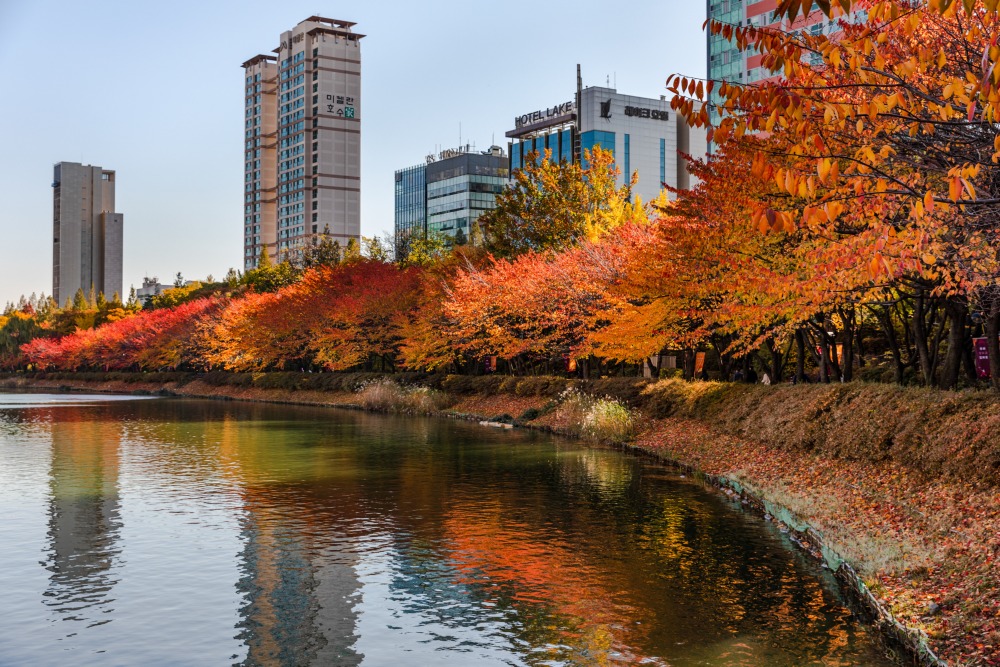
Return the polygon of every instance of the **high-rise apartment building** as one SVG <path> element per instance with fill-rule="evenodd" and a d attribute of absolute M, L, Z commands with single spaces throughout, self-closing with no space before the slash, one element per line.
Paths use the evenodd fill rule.
<path fill-rule="evenodd" d="M 245 62 L 245 132 L 244 269 L 257 267 L 262 252 L 269 252 L 275 259 L 294 258 L 326 232 L 342 244 L 360 236 L 361 55 L 360 41 L 364 36 L 351 31 L 355 23 L 313 16 L 281 34 L 279 47 L 270 54 L 258 55 Z"/>
<path fill-rule="evenodd" d="M 813 34 L 830 34 L 839 32 L 841 20 L 854 21 L 864 16 L 864 10 L 857 10 L 846 17 L 830 19 L 818 10 L 812 12 L 806 17 L 800 17 L 790 23 L 776 12 L 776 3 L 772 0 L 707 0 L 707 18 L 737 26 L 749 26 L 778 28 L 788 32 L 809 32 Z M 707 79 L 718 81 L 723 80 L 739 84 L 751 84 L 779 77 L 761 66 L 763 55 L 750 51 L 741 51 L 735 42 L 707 31 Z M 822 64 L 822 56 L 814 53 L 809 56 L 813 65 Z M 712 116 L 713 125 L 718 121 L 718 111 L 713 109 Z M 721 101 L 716 88 L 712 101 L 717 104 Z"/>
<path fill-rule="evenodd" d="M 467 144 L 456 149 L 445 150 L 436 155 L 427 156 L 426 163 L 397 171 L 395 175 L 395 230 L 397 239 L 414 238 L 426 238 L 428 234 L 445 236 L 462 245 L 473 238 L 473 228 L 481 214 L 496 208 L 496 197 L 509 184 L 509 170 L 508 159 L 501 147 L 493 146 L 485 152 L 478 152 Z"/>
<path fill-rule="evenodd" d="M 53 223 L 53 297 L 61 306 L 80 289 L 89 294 L 91 288 L 110 299 L 116 293 L 121 297 L 122 285 L 123 238 L 123 215 L 115 212 L 115 172 L 100 167 L 68 162 L 60 162 L 54 166 L 53 189 L 54 194 Z"/>
<path fill-rule="evenodd" d="M 707 0 L 707 15 L 709 20 L 715 20 L 738 26 L 775 27 L 790 32 L 809 32 L 813 34 L 834 33 L 840 31 L 840 22 L 844 17 L 830 20 L 819 10 L 811 12 L 808 17 L 800 17 L 791 24 L 776 13 L 774 0 Z M 707 39 L 708 78 L 714 80 L 724 80 L 736 83 L 752 83 L 773 77 L 771 72 L 761 66 L 762 55 L 756 53 L 740 51 L 735 42 L 726 39 L 721 35 L 712 35 L 709 31 Z M 845 19 L 849 21 L 857 20 L 862 14 L 856 12 Z M 823 60 L 817 53 L 814 57 L 816 65 Z"/>

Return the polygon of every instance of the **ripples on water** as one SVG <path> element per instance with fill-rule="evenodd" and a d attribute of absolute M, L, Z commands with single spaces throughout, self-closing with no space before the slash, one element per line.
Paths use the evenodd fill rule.
<path fill-rule="evenodd" d="M 324 410 L 175 400 L 125 401 L 107 397 L 0 395 L 0 590 L 4 591 L 4 614 L 0 619 L 0 664 L 5 665 L 688 665 L 890 665 L 842 605 L 825 573 L 793 549 L 781 535 L 718 495 L 646 461 L 533 433 L 491 431 L 460 422 L 394 418 Z"/>

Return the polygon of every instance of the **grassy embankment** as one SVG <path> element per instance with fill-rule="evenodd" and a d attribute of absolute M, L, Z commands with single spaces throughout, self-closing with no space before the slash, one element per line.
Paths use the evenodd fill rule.
<path fill-rule="evenodd" d="M 879 385 L 756 386 L 615 378 L 582 382 L 556 378 L 530 378 L 397 375 L 390 380 L 373 374 L 186 374 L 53 374 L 10 381 L 38 386 L 77 386 L 109 391 L 166 390 L 176 394 L 360 407 L 374 410 L 455 415 L 518 423 L 635 447 L 701 473 L 731 493 L 739 493 L 800 535 L 805 546 L 824 559 L 861 598 L 879 606 L 882 629 L 916 645 L 923 642 L 940 658 L 954 665 L 1000 664 L 1000 569 L 994 561 L 1000 554 L 1000 399 L 985 393 L 954 393 Z"/>

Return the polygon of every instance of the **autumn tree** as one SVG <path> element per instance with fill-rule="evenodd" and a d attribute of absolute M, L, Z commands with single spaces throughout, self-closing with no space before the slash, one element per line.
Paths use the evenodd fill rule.
<path fill-rule="evenodd" d="M 762 63 L 775 77 L 750 85 L 670 77 L 674 107 L 696 126 L 706 127 L 716 145 L 742 141 L 751 132 L 768 137 L 755 162 L 755 174 L 778 185 L 779 192 L 758 204 L 753 221 L 762 231 L 799 233 L 815 246 L 810 257 L 834 270 L 826 276 L 830 294 L 844 282 L 861 284 L 864 272 L 871 283 L 884 289 L 874 300 L 905 299 L 913 316 L 908 330 L 915 338 L 925 382 L 934 382 L 932 341 L 921 322 L 939 309 L 947 320 L 946 355 L 939 380 L 941 386 L 954 386 L 967 348 L 970 306 L 991 312 L 998 274 L 993 204 L 998 194 L 992 175 L 998 140 L 993 120 L 1000 72 L 989 66 L 1000 54 L 991 39 L 997 20 L 995 7 L 972 2 L 957 4 L 941 0 L 925 3 L 871 2 L 860 23 L 843 22 L 835 35 L 710 22 L 709 30 L 762 55 Z M 813 2 L 783 2 L 778 9 L 792 19 L 811 10 Z M 820 9 L 835 18 L 858 3 L 817 3 Z M 716 126 L 708 128 L 714 99 L 721 117 Z M 991 335 L 992 358 L 1000 352 Z M 860 259 L 844 265 L 847 257 Z"/>
<path fill-rule="evenodd" d="M 483 214 L 477 222 L 483 246 L 496 257 L 511 258 L 528 251 L 561 250 L 588 240 L 595 240 L 620 224 L 642 206 L 641 202 L 632 202 L 630 193 L 637 177 L 620 187 L 615 183 L 620 171 L 614 166 L 613 154 L 597 146 L 592 152 L 585 152 L 583 165 L 563 161 L 554 163 L 548 150 L 544 156 L 533 153 L 526 157 L 523 168 L 514 172 L 514 183 L 497 196 L 496 208 Z"/>
<path fill-rule="evenodd" d="M 311 243 L 306 246 L 298 263 L 299 268 L 308 269 L 320 266 L 334 266 L 343 260 L 343 252 L 339 242 L 333 239 L 328 224 L 324 229 L 322 234 Z"/>

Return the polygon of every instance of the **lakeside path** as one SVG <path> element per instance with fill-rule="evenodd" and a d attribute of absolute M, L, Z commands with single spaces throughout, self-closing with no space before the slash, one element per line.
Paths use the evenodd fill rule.
<path fill-rule="evenodd" d="M 704 422 L 688 419 L 644 419 L 639 415 L 640 432 L 629 446 L 700 474 L 730 493 L 740 493 L 768 517 L 800 535 L 804 547 L 837 571 L 842 583 L 863 601 L 869 592 L 881 610 L 876 622 L 882 632 L 906 641 L 918 654 L 922 643 L 929 649 L 917 658 L 921 664 L 934 664 L 934 654 L 944 665 L 1000 665 L 1000 487 L 963 484 L 953 478 L 929 477 L 893 462 L 854 461 L 768 445 L 748 438 L 725 435 Z M 365 407 L 359 393 L 298 391 L 213 386 L 196 380 L 182 385 L 52 380 L 7 381 L 1 387 L 28 389 L 72 388 L 121 393 L 164 391 L 183 396 L 357 408 Z M 524 425 L 572 434 L 573 426 L 559 409 L 545 411 L 545 397 L 498 395 L 449 397 L 441 416 L 488 419 L 500 414 L 517 415 L 533 408 L 545 414 Z M 864 587 L 851 577 L 856 572 Z"/>

